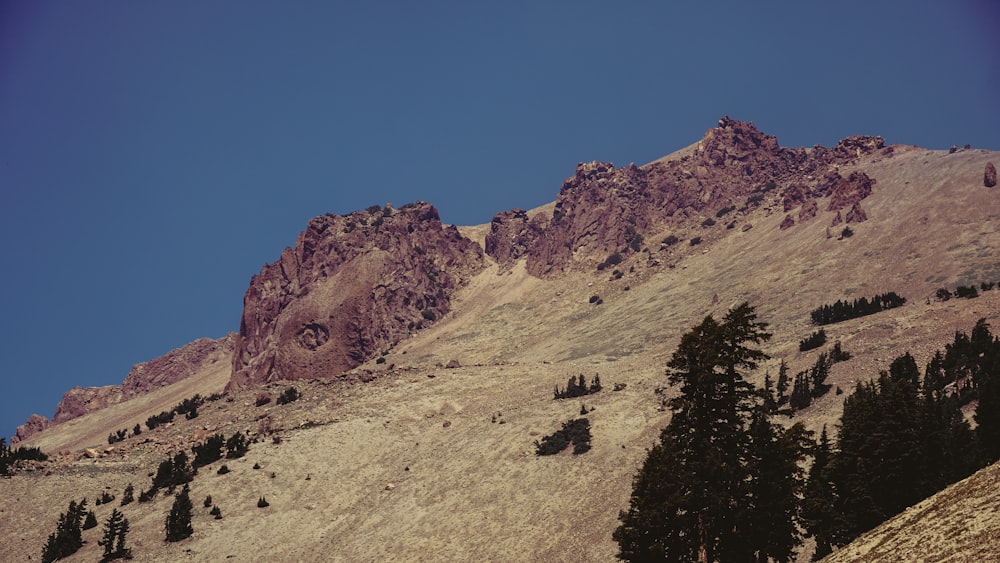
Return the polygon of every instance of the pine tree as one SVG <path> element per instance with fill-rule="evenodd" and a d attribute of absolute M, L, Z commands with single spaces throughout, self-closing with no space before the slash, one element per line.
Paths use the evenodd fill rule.
<path fill-rule="evenodd" d="M 813 463 L 804 489 L 801 513 L 803 525 L 808 535 L 814 537 L 816 546 L 812 560 L 816 561 L 829 554 L 839 535 L 838 530 L 843 527 L 834 506 L 836 498 L 833 484 L 830 477 L 829 465 L 833 454 L 825 424 L 819 440 L 813 451 Z"/>
<path fill-rule="evenodd" d="M 754 309 L 745 303 L 730 311 L 720 324 L 710 316 L 686 334 L 668 364 L 668 381 L 680 386 L 681 395 L 668 403 L 673 416 L 635 478 L 629 509 L 620 513 L 621 524 L 612 535 L 619 545 L 619 558 L 631 561 L 669 560 L 686 561 L 707 561 L 788 560 L 798 542 L 796 494 L 801 480 L 796 461 L 802 457 L 800 426 L 787 435 L 771 424 L 754 387 L 744 380 L 742 371 L 753 370 L 767 356 L 755 347 L 771 338 L 764 323 L 757 321 Z M 773 526 L 769 532 L 764 524 L 780 513 L 792 524 L 788 526 Z"/>
<path fill-rule="evenodd" d="M 102 538 L 97 544 L 104 547 L 103 557 L 102 561 L 107 561 L 115 559 L 131 559 L 131 550 L 125 546 L 126 537 L 129 530 L 128 520 L 117 509 L 113 509 L 113 511 L 106 522 Z"/>
<path fill-rule="evenodd" d="M 194 534 L 191 522 L 193 506 L 189 497 L 189 488 L 186 484 L 183 488 L 176 496 L 173 504 L 165 522 L 166 540 L 170 542 L 174 542 L 182 540 Z"/>
<path fill-rule="evenodd" d="M 120 505 L 124 506 L 133 502 L 134 498 L 134 488 L 132 483 L 128 483 L 124 490 L 122 499 Z"/>

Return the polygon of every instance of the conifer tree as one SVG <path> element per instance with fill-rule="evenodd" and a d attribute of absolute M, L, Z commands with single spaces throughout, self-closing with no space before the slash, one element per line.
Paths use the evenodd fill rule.
<path fill-rule="evenodd" d="M 789 560 L 799 539 L 796 495 L 801 481 L 797 463 L 801 456 L 801 427 L 787 435 L 772 425 L 754 387 L 744 380 L 742 371 L 753 370 L 767 356 L 755 347 L 771 338 L 764 323 L 757 321 L 754 309 L 745 303 L 730 311 L 720 323 L 710 316 L 686 334 L 668 364 L 668 380 L 680 386 L 681 395 L 668 403 L 673 415 L 636 477 L 628 510 L 620 513 L 621 524 L 612 535 L 619 545 L 619 558 L 631 561 L 740 561 Z M 779 513 L 792 524 L 767 530 L 764 521 L 771 522 Z"/>
<path fill-rule="evenodd" d="M 189 488 L 186 484 L 183 488 L 176 496 L 173 504 L 165 522 L 166 540 L 170 542 L 174 542 L 182 540 L 194 534 L 191 522 L 193 506 L 189 496 Z"/>
<path fill-rule="evenodd" d="M 121 512 L 114 508 L 105 525 L 102 539 L 97 543 L 104 548 L 103 557 L 102 561 L 107 561 L 115 559 L 131 559 L 131 550 L 125 546 L 126 537 L 129 530 L 129 525 L 128 521 Z"/>

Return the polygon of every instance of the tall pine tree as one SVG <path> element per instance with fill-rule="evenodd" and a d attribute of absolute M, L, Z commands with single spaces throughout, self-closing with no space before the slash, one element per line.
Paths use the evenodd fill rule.
<path fill-rule="evenodd" d="M 788 561 L 800 540 L 797 528 L 797 496 L 802 477 L 796 463 L 802 456 L 800 426 L 786 432 L 769 422 L 770 414 L 752 385 L 743 378 L 743 372 L 755 369 L 767 356 L 755 347 L 771 338 L 764 323 L 758 321 L 752 307 L 745 303 L 727 313 L 721 324 L 710 316 L 686 334 L 668 364 L 668 381 L 680 387 L 681 395 L 668 403 L 673 415 L 635 479 L 629 509 L 620 513 L 621 525 L 613 532 L 620 549 L 618 557 L 630 561 L 666 560 L 671 561 Z M 788 526 L 775 525 L 776 519 L 792 523 Z"/>

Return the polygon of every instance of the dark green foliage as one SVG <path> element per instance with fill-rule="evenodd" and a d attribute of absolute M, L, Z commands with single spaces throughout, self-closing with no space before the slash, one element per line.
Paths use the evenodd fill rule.
<path fill-rule="evenodd" d="M 780 406 L 788 401 L 789 399 L 786 394 L 790 384 L 788 373 L 788 367 L 785 361 L 783 359 L 779 366 L 779 373 L 776 385 L 776 390 L 778 398 L 778 406 Z"/>
<path fill-rule="evenodd" d="M 129 523 L 122 513 L 114 509 L 105 524 L 102 539 L 97 543 L 104 548 L 102 561 L 108 561 L 116 559 L 131 559 L 132 555 L 131 550 L 125 546 L 126 537 L 129 530 Z"/>
<path fill-rule="evenodd" d="M 569 377 L 566 388 L 561 390 L 557 385 L 554 390 L 554 399 L 562 399 L 580 397 L 599 392 L 603 389 L 600 380 L 599 375 L 595 374 L 594 379 L 590 385 L 587 384 L 585 376 L 581 374 L 577 377 Z"/>
<path fill-rule="evenodd" d="M 141 425 L 137 423 L 133 428 L 133 436 L 137 436 L 141 435 L 142 432 Z"/>
<path fill-rule="evenodd" d="M 196 412 L 198 407 L 204 403 L 204 398 L 201 397 L 199 393 L 193 396 L 194 397 L 187 398 L 173 408 L 173 412 L 179 415 L 189 415 L 193 412 Z M 193 416 L 188 418 L 194 418 Z"/>
<path fill-rule="evenodd" d="M 566 449 L 571 443 L 574 447 L 573 455 L 585 453 L 591 449 L 591 437 L 589 420 L 585 418 L 578 418 L 563 423 L 562 428 L 554 433 L 544 437 L 541 442 L 535 441 L 536 455 L 540 456 L 557 454 Z"/>
<path fill-rule="evenodd" d="M 981 290 L 985 292 L 985 291 L 989 291 L 993 290 L 996 286 L 996 282 L 981 282 L 980 287 Z"/>
<path fill-rule="evenodd" d="M 702 227 L 709 227 L 713 226 L 717 223 L 716 222 L 713 218 L 709 217 L 704 220 L 701 224 Z"/>
<path fill-rule="evenodd" d="M 189 496 L 189 488 L 186 484 L 176 496 L 165 522 L 166 541 L 170 542 L 174 542 L 182 540 L 192 535 L 193 531 L 191 522 L 193 506 Z"/>
<path fill-rule="evenodd" d="M 10 467 L 20 460 L 47 461 L 49 457 L 37 447 L 20 447 L 13 449 L 7 446 L 5 437 L 0 437 L 0 475 L 10 475 L 11 471 Z"/>
<path fill-rule="evenodd" d="M 138 499 L 138 503 L 143 503 L 151 501 L 155 496 L 158 490 L 154 489 L 150 489 L 149 491 L 141 490 Z"/>
<path fill-rule="evenodd" d="M 240 431 L 236 431 L 226 442 L 226 459 L 233 459 L 242 457 L 248 452 L 248 444 L 245 436 Z"/>
<path fill-rule="evenodd" d="M 77 551 L 83 545 L 82 532 L 82 525 L 86 512 L 86 499 L 83 499 L 79 504 L 74 501 L 70 501 L 67 512 L 60 514 L 56 531 L 49 535 L 42 552 L 42 562 L 50 562 L 67 557 Z"/>
<path fill-rule="evenodd" d="M 109 433 L 107 440 L 109 445 L 119 442 L 123 441 L 127 437 L 128 433 L 128 429 L 121 429 L 113 433 Z"/>
<path fill-rule="evenodd" d="M 965 299 L 977 298 L 979 295 L 977 288 L 973 285 L 968 286 L 960 286 L 956 287 L 954 294 L 956 298 L 967 298 Z"/>
<path fill-rule="evenodd" d="M 938 288 L 935 294 L 936 298 L 941 301 L 948 301 L 952 296 L 951 292 L 944 288 Z"/>
<path fill-rule="evenodd" d="M 906 299 L 893 292 L 889 292 L 875 296 L 870 300 L 864 297 L 856 299 L 852 302 L 838 300 L 834 305 L 824 305 L 812 311 L 811 316 L 812 322 L 817 325 L 826 325 L 877 313 L 881 311 L 905 305 Z"/>
<path fill-rule="evenodd" d="M 83 530 L 87 530 L 96 527 L 98 524 L 96 517 L 96 515 L 92 509 L 87 514 L 81 528 Z"/>
<path fill-rule="evenodd" d="M 830 353 L 830 359 L 831 363 L 835 363 L 847 361 L 851 358 L 851 354 L 847 352 L 842 349 L 840 341 L 836 341 L 834 345 L 832 350 Z"/>
<path fill-rule="evenodd" d="M 133 484 L 129 483 L 124 490 L 122 499 L 119 505 L 124 506 L 130 504 L 134 499 L 134 489 Z"/>
<path fill-rule="evenodd" d="M 825 344 L 827 340 L 827 336 L 824 329 L 819 329 L 818 331 L 814 332 L 808 337 L 799 341 L 799 350 L 803 352 L 817 348 Z"/>
<path fill-rule="evenodd" d="M 222 519 L 221 510 L 218 506 L 213 506 L 209 514 L 215 517 L 215 519 Z"/>
<path fill-rule="evenodd" d="M 207 495 L 203 503 L 203 507 L 207 508 L 211 507 L 213 503 L 211 495 Z"/>
<path fill-rule="evenodd" d="M 697 236 L 690 239 L 689 244 L 691 246 L 695 246 L 702 243 L 702 237 L 698 236 Z"/>
<path fill-rule="evenodd" d="M 230 472 L 230 471 L 227 465 L 222 465 L 217 471 L 218 476 L 219 475 L 224 475 Z"/>
<path fill-rule="evenodd" d="M 789 406 L 794 410 L 800 410 L 810 406 L 813 396 L 810 378 L 808 377 L 807 372 L 798 372 L 795 377 L 792 392 L 789 398 Z"/>
<path fill-rule="evenodd" d="M 145 423 L 148 429 L 151 430 L 155 429 L 158 425 L 169 423 L 167 422 L 172 422 L 175 415 L 174 411 L 164 411 L 159 414 L 148 417 Z"/>
<path fill-rule="evenodd" d="M 882 371 L 877 381 L 859 384 L 845 401 L 836 451 L 821 443 L 818 450 L 826 452 L 817 461 L 811 473 L 804 504 L 806 529 L 817 538 L 817 555 L 822 556 L 834 546 L 842 545 L 927 496 L 972 473 L 983 464 L 976 454 L 976 437 L 961 413 L 957 394 L 947 395 L 942 391 L 946 356 L 939 353 L 930 361 L 923 383 L 913 356 L 907 353 L 891 361 L 888 371 Z M 972 340 L 958 333 L 954 349 L 962 348 Z M 978 340 L 994 342 L 987 332 L 979 332 Z"/>
<path fill-rule="evenodd" d="M 290 387 L 284 390 L 276 401 L 276 405 L 281 405 L 290 403 L 294 402 L 300 398 L 300 394 L 295 387 Z M 384 357 L 382 359 L 384 364 Z"/>
<path fill-rule="evenodd" d="M 669 382 L 680 386 L 681 395 L 668 403 L 674 414 L 634 480 L 629 509 L 618 516 L 622 523 L 612 535 L 619 545 L 619 558 L 630 561 L 789 561 L 801 540 L 798 525 L 798 496 L 803 480 L 798 465 L 804 454 L 803 441 L 806 433 L 799 424 L 786 431 L 770 421 L 770 414 L 753 385 L 745 381 L 742 372 L 754 370 L 767 356 L 755 347 L 771 338 L 764 323 L 758 322 L 753 308 L 745 303 L 730 311 L 720 324 L 710 316 L 684 336 L 668 364 Z"/>
<path fill-rule="evenodd" d="M 853 236 L 854 232 L 849 226 L 845 226 L 841 233 L 840 238 L 849 238 Z"/>
<path fill-rule="evenodd" d="M 169 458 L 161 462 L 153 479 L 150 495 L 154 495 L 157 490 L 161 488 L 166 488 L 171 491 L 177 486 L 188 483 L 193 479 L 195 472 L 195 468 L 189 465 L 187 454 L 183 452 L 179 452 L 173 458 Z"/>
<path fill-rule="evenodd" d="M 675 235 L 671 234 L 662 240 L 662 244 L 665 246 L 671 246 L 678 243 L 681 240 Z"/>
<path fill-rule="evenodd" d="M 207 465 L 221 458 L 225 439 L 222 434 L 215 434 L 209 438 L 202 444 L 197 444 L 192 447 L 194 458 L 192 464 L 195 468 Z"/>
<path fill-rule="evenodd" d="M 616 252 L 608 256 L 602 263 L 598 264 L 597 269 L 601 271 L 607 268 L 622 263 L 622 257 L 620 253 Z"/>
<path fill-rule="evenodd" d="M 259 508 L 264 508 L 269 506 L 269 503 L 264 496 L 261 496 L 258 501 L 257 506 Z"/>

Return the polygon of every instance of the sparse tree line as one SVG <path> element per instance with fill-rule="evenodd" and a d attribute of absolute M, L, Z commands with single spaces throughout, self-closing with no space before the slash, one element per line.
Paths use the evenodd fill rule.
<path fill-rule="evenodd" d="M 997 286 L 997 282 L 981 282 L 978 291 L 975 284 L 971 284 L 967 286 L 957 286 L 953 292 L 945 288 L 938 288 L 935 293 L 935 297 L 941 301 L 947 301 L 953 297 L 970 299 L 979 297 L 979 290 L 984 292 L 993 290 Z"/>
<path fill-rule="evenodd" d="M 581 374 L 577 377 L 570 377 L 565 388 L 561 389 L 557 386 L 554 389 L 554 394 L 553 396 L 554 400 L 580 397 L 599 392 L 603 389 L 600 379 L 599 374 L 595 374 L 593 381 L 588 386 L 585 375 Z"/>
<path fill-rule="evenodd" d="M 34 447 L 26 447 L 10 448 L 6 443 L 6 437 L 0 437 L 0 476 L 6 476 L 11 474 L 11 467 L 21 460 L 30 461 L 46 461 L 48 457 L 40 448 Z"/>
<path fill-rule="evenodd" d="M 87 501 L 85 497 L 78 503 L 74 500 L 70 501 L 67 511 L 59 516 L 56 531 L 49 535 L 43 548 L 41 558 L 44 563 L 50 563 L 72 555 L 85 544 L 81 532 L 98 526 L 95 512 L 86 510 Z M 97 543 L 104 548 L 101 561 L 108 561 L 116 559 L 132 559 L 131 549 L 126 546 L 126 538 L 130 528 L 128 519 L 115 507 L 105 522 L 102 537 Z"/>
<path fill-rule="evenodd" d="M 824 305 L 812 311 L 811 316 L 812 322 L 816 325 L 827 325 L 877 313 L 886 310 L 902 306 L 906 302 L 905 298 L 898 295 L 894 292 L 887 292 L 875 296 L 870 299 L 862 297 L 850 302 L 841 299 L 831 305 Z"/>
<path fill-rule="evenodd" d="M 969 335 L 961 333 L 928 363 L 923 380 L 910 353 L 897 357 L 875 382 L 860 383 L 845 402 L 836 440 L 831 440 L 824 428 L 817 444 L 798 422 L 786 428 L 770 421 L 778 409 L 768 376 L 760 391 L 742 377 L 768 357 L 756 347 L 770 338 L 751 306 L 744 304 L 730 311 L 721 323 L 710 317 L 683 336 L 668 365 L 667 377 L 682 393 L 668 403 L 673 416 L 635 478 L 629 508 L 619 514 L 621 524 L 614 532 L 620 559 L 632 561 L 791 561 L 805 534 L 816 538 L 816 560 L 915 503 L 1000 458 L 1000 339 L 993 337 L 985 320 L 980 320 Z M 979 400 L 973 430 L 960 412 L 961 390 L 968 386 Z M 833 360 L 824 352 L 808 375 L 812 389 Z M 814 458 L 808 476 L 802 468 L 806 457 Z"/>

